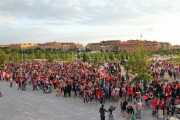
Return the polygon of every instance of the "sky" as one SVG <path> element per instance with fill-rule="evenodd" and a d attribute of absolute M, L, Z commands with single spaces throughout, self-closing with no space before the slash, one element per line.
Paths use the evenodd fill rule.
<path fill-rule="evenodd" d="M 180 0 L 0 0 L 0 44 L 4 45 L 14 43 L 41 43 L 57 41 L 58 42 L 70 42 L 81 43 L 85 45 L 89 43 L 99 42 L 105 40 L 120 40 L 122 41 L 140 39 L 140 35 L 142 34 L 142 39 L 153 41 L 155 40 L 159 42 L 169 42 L 173 45 L 180 44 Z"/>

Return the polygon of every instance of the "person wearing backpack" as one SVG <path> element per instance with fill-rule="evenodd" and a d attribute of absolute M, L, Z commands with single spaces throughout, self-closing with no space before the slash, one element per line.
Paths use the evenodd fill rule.
<path fill-rule="evenodd" d="M 142 119 L 141 118 L 141 113 L 142 107 L 142 103 L 140 99 L 138 99 L 136 104 L 137 110 L 137 114 L 136 118 Z"/>

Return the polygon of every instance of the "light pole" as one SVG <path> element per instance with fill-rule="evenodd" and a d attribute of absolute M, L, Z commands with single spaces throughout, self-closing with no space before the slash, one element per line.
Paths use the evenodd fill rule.
<path fill-rule="evenodd" d="M 77 63 L 77 48 L 76 50 L 76 65 Z"/>
<path fill-rule="evenodd" d="M 104 87 L 105 85 L 105 64 L 104 66 Z M 104 65 L 105 63 L 105 49 L 104 51 Z"/>
<path fill-rule="evenodd" d="M 90 51 L 90 65 L 91 63 L 91 49 Z"/>
<path fill-rule="evenodd" d="M 23 62 L 23 50 L 22 52 L 22 64 Z"/>

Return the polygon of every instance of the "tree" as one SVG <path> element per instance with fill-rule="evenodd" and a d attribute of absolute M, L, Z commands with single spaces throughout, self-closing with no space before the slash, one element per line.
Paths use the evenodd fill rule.
<path fill-rule="evenodd" d="M 7 54 L 11 54 L 11 50 L 9 49 L 5 49 L 5 53 Z"/>
<path fill-rule="evenodd" d="M 54 61 L 54 57 L 52 53 L 51 55 L 50 51 L 47 55 L 47 58 L 48 62 L 53 62 Z"/>
<path fill-rule="evenodd" d="M 71 60 L 71 56 L 70 53 L 67 53 L 66 56 L 65 61 L 70 61 Z"/>
<path fill-rule="evenodd" d="M 101 48 L 100 50 L 101 54 L 103 51 Z"/>
<path fill-rule="evenodd" d="M 17 53 L 15 56 L 14 54 L 11 58 L 12 60 L 16 60 L 16 61 L 20 60 L 20 57 Z"/>
<path fill-rule="evenodd" d="M 121 55 L 121 60 L 125 60 L 125 53 L 123 51 Z"/>
<path fill-rule="evenodd" d="M 160 53 L 162 57 L 164 54 L 164 52 L 163 52 Z"/>
<path fill-rule="evenodd" d="M 78 52 L 77 58 L 80 59 L 81 57 L 79 53 Z"/>
<path fill-rule="evenodd" d="M 90 52 L 90 48 L 87 48 L 86 46 L 86 52 Z"/>
<path fill-rule="evenodd" d="M 61 59 L 64 60 L 65 60 L 66 56 L 65 57 L 65 53 L 62 53 L 60 56 Z"/>
<path fill-rule="evenodd" d="M 158 50 L 158 54 L 161 54 L 162 51 L 164 54 L 164 50 L 165 49 L 161 48 Z"/>
<path fill-rule="evenodd" d="M 121 61 L 121 54 L 120 51 L 117 57 L 117 60 Z"/>
<path fill-rule="evenodd" d="M 131 59 L 133 58 L 133 54 L 131 53 L 129 53 L 130 60 Z"/>
<path fill-rule="evenodd" d="M 45 59 L 45 54 L 43 53 L 41 54 L 40 55 L 40 59 Z"/>
<path fill-rule="evenodd" d="M 42 50 L 40 49 L 42 48 L 38 47 L 34 50 Z"/>
<path fill-rule="evenodd" d="M 26 50 L 27 54 L 32 54 L 33 52 L 33 50 L 32 49 L 28 49 Z"/>
<path fill-rule="evenodd" d="M 111 52 L 109 56 L 110 61 L 111 60 L 114 60 L 115 58 L 115 56 L 113 52 Z"/>
<path fill-rule="evenodd" d="M 94 59 L 97 64 L 99 58 L 98 56 L 98 53 L 96 51 L 95 58 L 96 59 Z"/>
<path fill-rule="evenodd" d="M 83 62 L 87 62 L 89 60 L 89 56 L 88 53 L 84 52 L 83 57 Z"/>
<path fill-rule="evenodd" d="M 149 54 L 147 50 L 143 48 L 143 42 L 139 44 L 139 46 L 134 47 L 133 54 L 132 52 L 133 56 L 128 60 L 128 64 L 126 65 L 125 66 L 126 69 L 130 74 L 135 75 L 133 74 L 138 74 L 133 80 L 133 82 L 137 81 L 141 81 L 142 80 L 146 83 L 151 80 L 153 80 L 152 76 L 149 74 L 150 70 L 150 68 L 149 70 L 150 66 L 151 60 L 150 62 L 149 57 L 150 59 Z"/>
<path fill-rule="evenodd" d="M 130 59 L 129 58 L 129 54 L 127 52 L 126 54 L 126 60 Z"/>
<path fill-rule="evenodd" d="M 3 67 L 5 63 L 5 62 L 8 58 L 6 54 L 1 50 L 0 51 L 0 67 Z"/>
<path fill-rule="evenodd" d="M 105 53 L 105 60 L 108 60 L 108 56 L 106 52 Z"/>
<path fill-rule="evenodd" d="M 27 57 L 27 54 L 25 54 L 27 53 L 23 54 L 23 59 L 25 59 L 26 61 Z"/>
<path fill-rule="evenodd" d="M 34 51 L 31 55 L 30 53 L 30 59 L 35 59 Z"/>

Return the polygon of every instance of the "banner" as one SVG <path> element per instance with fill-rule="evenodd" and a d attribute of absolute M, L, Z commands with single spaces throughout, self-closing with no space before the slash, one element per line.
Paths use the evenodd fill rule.
<path fill-rule="evenodd" d="M 99 66 L 99 70 L 104 70 L 104 66 Z"/>
<path fill-rule="evenodd" d="M 104 77 L 105 76 L 106 78 L 106 75 L 107 77 L 106 72 L 104 76 L 104 72 L 100 71 L 100 77 Z"/>
<path fill-rule="evenodd" d="M 179 65 L 175 65 L 175 68 L 179 68 Z"/>
<path fill-rule="evenodd" d="M 109 67 L 109 63 L 104 63 L 105 68 L 106 67 Z"/>
<path fill-rule="evenodd" d="M 137 73 L 131 76 L 131 80 L 132 80 L 139 74 Z"/>

